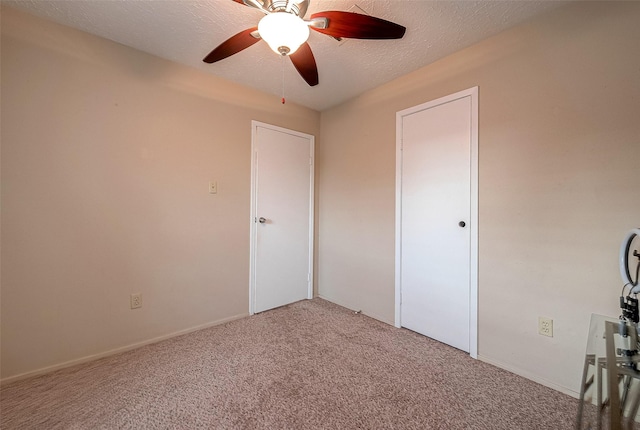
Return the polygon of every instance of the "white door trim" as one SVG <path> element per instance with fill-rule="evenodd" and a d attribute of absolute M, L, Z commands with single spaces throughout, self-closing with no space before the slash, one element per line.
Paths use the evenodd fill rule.
<path fill-rule="evenodd" d="M 309 273 L 307 298 L 312 300 L 313 296 L 314 262 L 314 172 L 315 137 L 312 135 L 252 120 L 251 125 L 252 129 L 251 150 L 251 192 L 250 215 L 250 269 L 249 314 L 252 315 L 255 313 L 255 295 L 256 291 L 255 280 L 256 257 L 255 253 L 256 249 L 257 229 L 256 217 L 257 187 L 257 154 L 256 149 L 257 129 L 260 127 L 304 138 L 310 140 L 310 167 L 309 222 Z"/>
<path fill-rule="evenodd" d="M 470 326 L 469 351 L 471 357 L 477 358 L 478 352 L 478 88 L 477 86 L 420 105 L 397 112 L 396 117 L 396 187 L 395 228 L 395 327 L 401 327 L 401 302 L 402 298 L 401 285 L 401 226 L 402 215 L 401 208 L 402 198 L 402 122 L 404 117 L 426 109 L 466 97 L 471 97 L 471 157 L 470 176 L 471 180 L 470 253 Z"/>

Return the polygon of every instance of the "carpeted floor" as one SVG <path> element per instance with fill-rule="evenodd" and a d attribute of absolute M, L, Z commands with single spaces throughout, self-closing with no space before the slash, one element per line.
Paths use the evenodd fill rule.
<path fill-rule="evenodd" d="M 1 387 L 0 403 L 2 429 L 448 429 L 573 429 L 578 400 L 471 358 L 467 354 L 407 330 L 395 328 L 320 299 L 301 302 L 114 356 Z"/>

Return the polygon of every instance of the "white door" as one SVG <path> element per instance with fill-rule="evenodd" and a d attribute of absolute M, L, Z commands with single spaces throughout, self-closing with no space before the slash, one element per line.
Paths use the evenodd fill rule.
<path fill-rule="evenodd" d="M 397 258 L 400 295 L 400 325 L 475 355 L 476 320 L 477 274 L 474 261 L 477 230 L 477 210 L 472 203 L 475 192 L 475 172 L 477 140 L 477 122 L 473 114 L 477 96 L 477 89 L 472 89 L 398 113 L 399 161 L 399 216 Z"/>
<path fill-rule="evenodd" d="M 251 262 L 250 313 L 260 312 L 304 299 L 312 298 L 313 201 L 313 170 L 314 136 L 252 121 L 252 179 Z"/>

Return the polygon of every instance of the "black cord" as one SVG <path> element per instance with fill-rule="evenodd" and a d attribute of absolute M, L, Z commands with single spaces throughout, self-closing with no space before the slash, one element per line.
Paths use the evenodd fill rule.
<path fill-rule="evenodd" d="M 624 296 L 624 292 L 625 288 L 629 285 L 629 283 L 625 283 L 622 288 L 621 292 L 621 296 Z"/>

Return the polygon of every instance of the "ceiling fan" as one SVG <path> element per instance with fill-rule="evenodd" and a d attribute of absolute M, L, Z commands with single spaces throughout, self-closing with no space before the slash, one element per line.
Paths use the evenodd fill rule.
<path fill-rule="evenodd" d="M 289 56 L 294 66 L 301 76 L 311 87 L 319 83 L 317 66 L 311 49 L 307 42 L 309 35 L 309 28 L 337 39 L 347 38 L 364 39 L 401 39 L 406 31 L 405 27 L 379 18 L 356 13 L 340 11 L 326 11 L 313 14 L 308 21 L 303 19 L 311 0 L 232 0 L 238 3 L 257 9 L 265 14 L 257 26 L 245 30 L 224 41 L 202 60 L 207 63 L 214 63 L 237 53 L 251 46 L 263 38 L 274 52 L 282 56 Z"/>

